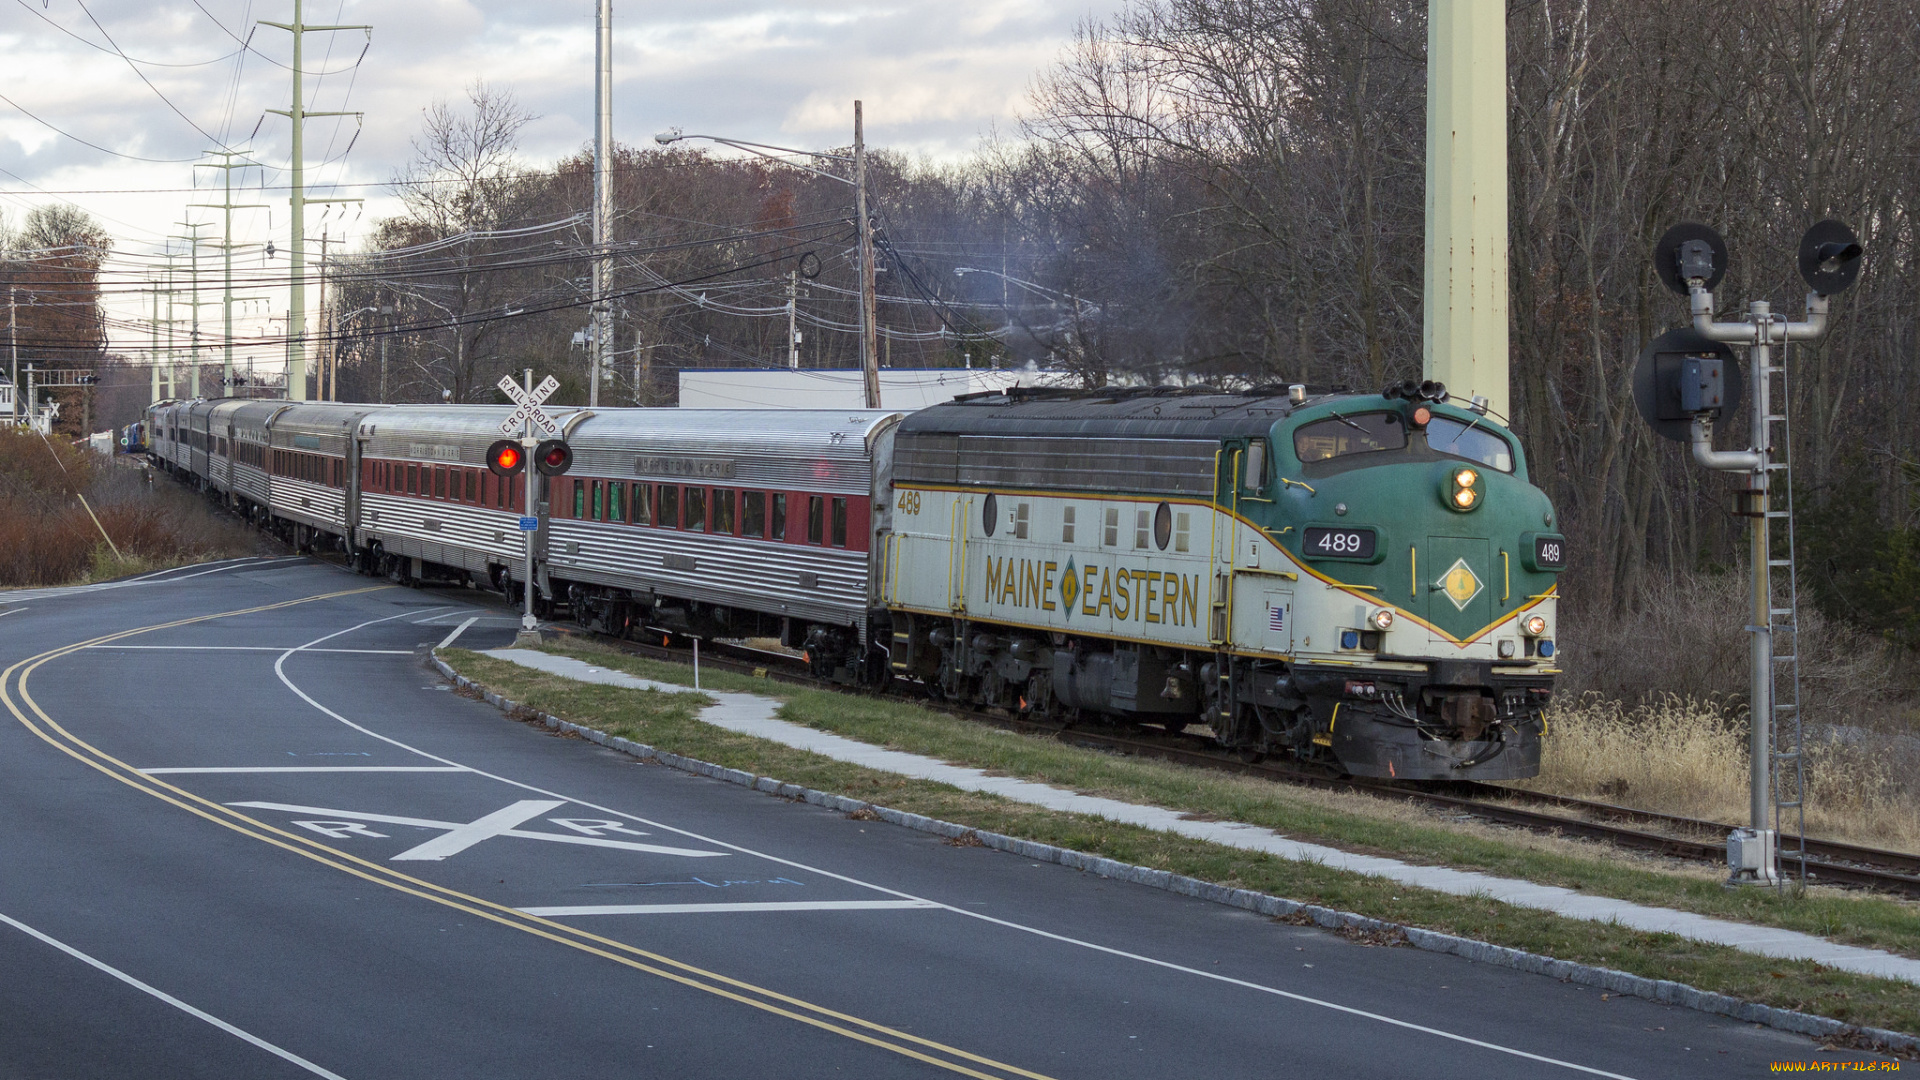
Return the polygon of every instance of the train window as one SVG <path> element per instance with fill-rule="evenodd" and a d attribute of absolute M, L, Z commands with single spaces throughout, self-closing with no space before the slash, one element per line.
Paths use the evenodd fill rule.
<path fill-rule="evenodd" d="M 731 535 L 735 532 L 735 516 L 736 494 L 733 490 L 714 489 L 712 493 L 713 527 L 712 532 Z"/>
<path fill-rule="evenodd" d="M 593 520 L 605 520 L 604 486 L 602 481 L 594 479 L 591 483 L 591 499 L 589 515 Z"/>
<path fill-rule="evenodd" d="M 1118 508 L 1105 508 L 1103 526 L 1102 545 L 1106 547 L 1118 547 L 1118 541 L 1120 512 Z"/>
<path fill-rule="evenodd" d="M 807 542 L 811 544 L 822 544 L 824 539 L 824 499 L 819 496 L 810 496 L 809 501 L 807 531 Z"/>
<path fill-rule="evenodd" d="M 765 535 L 766 497 L 764 492 L 753 491 L 741 493 L 741 532 L 744 536 L 758 538 Z"/>
<path fill-rule="evenodd" d="M 1402 449 L 1407 445 L 1407 432 L 1398 412 L 1376 412 L 1345 416 L 1336 413 L 1332 418 L 1307 424 L 1296 430 L 1293 437 L 1296 454 L 1304 464 L 1352 454 Z"/>
<path fill-rule="evenodd" d="M 1062 543 L 1073 543 L 1075 539 L 1075 526 L 1076 508 L 1072 505 L 1066 505 L 1062 511 Z"/>
<path fill-rule="evenodd" d="M 772 502 L 770 528 L 770 539 L 787 539 L 787 496 L 783 493 L 774 493 L 772 497 Z"/>
<path fill-rule="evenodd" d="M 420 494 L 419 481 L 419 466 L 410 463 L 407 467 L 407 476 L 405 486 L 405 493 L 412 495 Z"/>
<path fill-rule="evenodd" d="M 1144 509 L 1139 509 L 1135 511 L 1134 549 L 1145 549 L 1148 545 L 1151 516 L 1150 512 Z"/>
<path fill-rule="evenodd" d="M 1016 505 L 1014 516 L 1014 536 L 1018 539 L 1027 539 L 1029 535 L 1030 513 L 1030 504 L 1023 502 Z"/>
<path fill-rule="evenodd" d="M 659 485 L 656 507 L 657 515 L 656 521 L 658 525 L 664 528 L 678 528 L 679 488 L 673 485 Z"/>
<path fill-rule="evenodd" d="M 635 524 L 649 524 L 653 521 L 652 508 L 652 487 L 646 484 L 636 483 L 632 489 L 632 519 Z"/>
<path fill-rule="evenodd" d="M 587 517 L 586 492 L 585 482 L 580 480 L 569 480 L 562 483 L 570 483 L 572 488 L 572 511 L 571 516 L 576 519 L 581 519 Z"/>
<path fill-rule="evenodd" d="M 1265 482 L 1267 442 L 1263 439 L 1252 439 L 1246 448 L 1243 465 L 1242 487 L 1247 490 L 1258 491 L 1263 489 Z"/>
<path fill-rule="evenodd" d="M 476 503 L 480 502 L 479 475 L 476 470 L 463 470 L 465 477 L 465 502 Z"/>
<path fill-rule="evenodd" d="M 1169 503 L 1162 502 L 1155 511 L 1153 524 L 1154 540 L 1156 547 L 1163 552 L 1167 547 L 1171 539 L 1173 528 L 1173 516 Z"/>
<path fill-rule="evenodd" d="M 1429 447 L 1437 452 L 1477 462 L 1504 472 L 1513 472 L 1514 458 L 1510 447 L 1502 437 L 1468 423 L 1435 415 L 1428 425 L 1426 435 Z"/>
<path fill-rule="evenodd" d="M 682 525 L 683 529 L 694 531 L 706 531 L 706 490 L 702 488 L 689 487 L 684 490 L 685 501 Z"/>
<path fill-rule="evenodd" d="M 606 520 L 625 523 L 626 519 L 625 493 L 628 487 L 624 482 L 608 482 L 607 498 L 608 500 Z"/>
<path fill-rule="evenodd" d="M 988 493 L 983 501 L 982 508 L 982 530 L 984 535 L 989 537 L 993 536 L 997 527 L 997 498 L 994 494 Z"/>
<path fill-rule="evenodd" d="M 434 472 L 434 498 L 445 499 L 449 497 L 448 469 L 444 467 L 435 467 Z"/>
<path fill-rule="evenodd" d="M 848 517 L 848 500 L 843 497 L 836 497 L 831 500 L 831 542 L 834 547 L 845 547 L 847 543 Z"/>
<path fill-rule="evenodd" d="M 1176 552 L 1185 553 L 1190 550 L 1190 512 L 1183 511 L 1175 513 L 1174 544 Z"/>

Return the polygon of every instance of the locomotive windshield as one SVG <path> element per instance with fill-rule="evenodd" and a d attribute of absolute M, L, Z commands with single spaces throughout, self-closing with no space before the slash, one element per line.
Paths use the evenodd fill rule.
<path fill-rule="evenodd" d="M 1396 412 L 1373 412 L 1347 416 L 1336 414 L 1333 418 L 1304 425 L 1294 432 L 1294 445 L 1297 457 L 1303 464 L 1354 454 L 1404 449 L 1409 441 L 1401 415 Z"/>
<path fill-rule="evenodd" d="M 1427 440 L 1430 448 L 1440 453 L 1476 462 L 1504 472 L 1512 472 L 1514 467 L 1513 455 L 1509 444 L 1500 436 L 1454 419 L 1435 416 L 1427 426 Z"/>

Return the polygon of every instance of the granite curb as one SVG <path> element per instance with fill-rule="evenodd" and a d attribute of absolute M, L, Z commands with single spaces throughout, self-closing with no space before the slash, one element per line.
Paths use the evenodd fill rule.
<path fill-rule="evenodd" d="M 1884 1029 L 1856 1026 L 1834 1019 L 1750 1002 L 1682 984 L 1574 962 L 1241 889 L 1237 889 L 1038 842 L 1011 837 L 792 784 L 665 751 L 564 720 L 518 704 L 455 672 L 435 654 L 430 661 L 442 676 L 507 713 L 520 712 L 550 728 L 668 767 L 729 782 L 765 793 L 847 813 L 867 813 L 879 820 L 951 839 L 970 837 L 985 847 L 1102 876 L 1290 920 L 1306 920 L 1325 928 L 1390 936 L 1416 948 L 1557 979 L 1818 1038 L 1844 1040 L 1891 1052 L 1920 1054 L 1920 1037 Z"/>

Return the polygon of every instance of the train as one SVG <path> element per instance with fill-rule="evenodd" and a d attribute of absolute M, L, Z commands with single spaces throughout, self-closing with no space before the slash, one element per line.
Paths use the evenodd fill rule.
<path fill-rule="evenodd" d="M 574 460 L 565 475 L 541 476 L 530 508 L 523 478 L 498 477 L 485 464 L 509 407 L 200 400 L 156 403 L 144 420 L 149 461 L 302 549 L 340 551 L 357 571 L 406 583 L 464 583 L 534 600 L 537 612 L 613 635 L 780 640 L 822 678 L 872 687 L 915 685 L 932 698 L 1055 722 L 1155 726 L 1179 733 L 1203 723 L 1220 745 L 1250 756 L 1283 755 L 1352 775 L 1412 781 L 1501 780 L 1537 776 L 1556 674 L 1557 584 L 1568 554 L 1550 498 L 1530 481 L 1522 444 L 1478 402 L 1458 403 L 1440 384 L 1406 382 L 1372 395 L 1338 388 L 1010 390 L 968 395 L 917 411 L 550 409 Z"/>

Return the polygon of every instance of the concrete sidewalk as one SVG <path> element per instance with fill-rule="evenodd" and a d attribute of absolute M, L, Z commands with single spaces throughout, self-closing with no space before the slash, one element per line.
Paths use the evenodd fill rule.
<path fill-rule="evenodd" d="M 1881 951 L 1838 944 L 1808 934 L 1758 926 L 1584 894 L 1573 890 L 1441 867 L 1422 866 L 1289 839 L 1263 827 L 1237 823 L 1188 820 L 1184 812 L 1079 794 L 1040 783 L 999 776 L 917 755 L 885 749 L 777 719 L 780 702 L 757 694 L 701 691 L 717 701 L 700 715 L 703 721 L 838 760 L 1055 810 L 1085 814 L 1236 848 L 1323 865 L 1455 895 L 1480 896 L 1523 907 L 1727 946 L 1770 957 L 1812 960 L 1832 968 L 1920 984 L 1920 962 Z M 483 655 L 581 681 L 627 688 L 687 692 L 686 686 L 643 679 L 534 650 L 500 649 Z"/>

